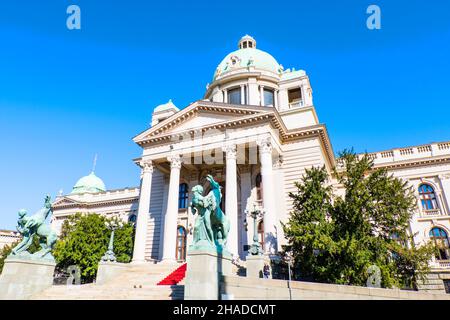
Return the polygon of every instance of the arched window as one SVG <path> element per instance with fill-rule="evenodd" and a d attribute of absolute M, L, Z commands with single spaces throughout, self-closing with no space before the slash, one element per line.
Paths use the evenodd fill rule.
<path fill-rule="evenodd" d="M 255 181 L 256 191 L 256 201 L 263 203 L 262 202 L 262 179 L 261 174 L 258 174 L 256 177 Z"/>
<path fill-rule="evenodd" d="M 258 225 L 257 229 L 259 242 L 262 249 L 264 249 L 264 223 L 262 219 L 258 224 Z"/>
<path fill-rule="evenodd" d="M 438 207 L 435 192 L 432 186 L 431 186 L 427 184 L 423 184 L 419 186 L 419 193 L 422 206 L 424 210 L 429 210 L 438 209 Z"/>
<path fill-rule="evenodd" d="M 179 185 L 179 201 L 178 208 L 181 209 L 186 209 L 188 205 L 188 185 L 185 183 L 183 183 Z"/>
<path fill-rule="evenodd" d="M 178 226 L 177 231 L 176 251 L 176 259 L 179 261 L 184 261 L 186 258 L 186 231 L 184 227 L 180 226 Z"/>
<path fill-rule="evenodd" d="M 429 235 L 436 245 L 438 249 L 438 251 L 436 255 L 436 259 L 439 260 L 448 260 L 449 258 L 449 242 L 447 234 L 443 229 L 436 227 L 432 229 L 431 228 Z"/>

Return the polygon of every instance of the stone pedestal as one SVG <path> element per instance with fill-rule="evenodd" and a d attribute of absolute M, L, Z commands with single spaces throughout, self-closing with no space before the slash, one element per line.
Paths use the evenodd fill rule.
<path fill-rule="evenodd" d="M 129 264 L 113 262 L 105 262 L 103 261 L 99 263 L 96 279 L 96 284 L 103 284 L 109 281 L 114 278 L 120 274 L 123 274 L 128 268 Z"/>
<path fill-rule="evenodd" d="M 13 300 L 28 299 L 33 295 L 53 285 L 53 276 L 56 263 L 49 261 L 31 260 L 16 258 L 7 258 L 0 278 L 0 299 L 7 300 Z"/>
<path fill-rule="evenodd" d="M 219 293 L 221 278 L 222 275 L 231 275 L 232 265 L 232 258 L 230 253 L 220 253 L 204 250 L 200 250 L 198 251 L 192 251 L 187 253 L 187 267 L 184 292 L 185 296 L 184 295 L 185 300 L 219 300 Z"/>
<path fill-rule="evenodd" d="M 264 264 L 265 262 L 269 264 L 270 267 L 270 260 L 267 256 L 261 255 L 248 255 L 246 259 L 246 276 L 250 278 L 263 278 L 263 270 Z"/>

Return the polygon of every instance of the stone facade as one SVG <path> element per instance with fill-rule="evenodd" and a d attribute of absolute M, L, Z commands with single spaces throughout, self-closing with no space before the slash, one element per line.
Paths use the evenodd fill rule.
<path fill-rule="evenodd" d="M 137 214 L 139 191 L 138 187 L 128 189 L 110 190 L 102 192 L 60 195 L 56 198 L 52 205 L 53 213 L 51 224 L 53 229 L 59 234 L 61 230 L 62 222 L 69 216 L 78 213 L 97 213 L 109 217 L 115 216 L 124 221 L 130 220 L 135 221 Z"/>
<path fill-rule="evenodd" d="M 0 230 L 0 250 L 7 245 L 11 245 L 16 242 L 20 240 L 21 240 L 21 234 L 16 231 L 4 230 Z"/>
<path fill-rule="evenodd" d="M 133 262 L 158 261 L 185 261 L 187 248 L 192 241 L 192 231 L 195 217 L 189 207 L 192 186 L 203 185 L 206 193 L 209 187 L 205 177 L 211 173 L 223 188 L 223 209 L 230 219 L 231 231 L 228 242 L 228 249 L 236 257 L 245 258 L 253 237 L 253 228 L 244 227 L 253 222 L 247 216 L 247 210 L 255 205 L 265 210 L 264 220 L 258 221 L 258 237 L 268 255 L 276 253 L 285 242 L 280 222 L 288 219 L 292 204 L 289 193 L 295 191 L 295 182 L 300 180 L 305 169 L 315 166 L 325 166 L 329 173 L 337 164 L 325 124 L 320 123 L 313 100 L 312 89 L 307 73 L 303 70 L 285 69 L 269 54 L 256 48 L 256 41 L 247 35 L 239 43 L 239 49 L 226 56 L 217 68 L 203 98 L 180 110 L 171 101 L 155 108 L 150 127 L 132 140 L 143 149 L 141 156 L 133 161 L 141 168 L 140 188 L 88 193 L 62 195 L 55 200 L 53 226 L 58 231 L 64 218 L 76 212 L 95 212 L 107 215 L 117 213 L 125 220 L 137 214 Z M 370 154 L 377 167 L 385 167 L 393 174 L 409 182 L 416 192 L 418 205 L 410 225 L 411 231 L 418 245 L 427 241 L 439 241 L 447 245 L 450 232 L 450 141 L 418 146 L 388 150 Z M 430 262 L 440 281 L 450 268 L 450 253 L 448 248 Z M 444 282 L 437 287 L 432 287 L 444 293 Z M 439 239 L 432 237 L 434 231 L 441 235 Z M 338 188 L 336 181 L 331 182 Z M 82 186 L 81 190 L 90 190 Z"/>

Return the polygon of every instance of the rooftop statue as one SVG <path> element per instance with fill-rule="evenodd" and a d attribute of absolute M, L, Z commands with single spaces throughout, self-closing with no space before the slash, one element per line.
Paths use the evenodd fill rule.
<path fill-rule="evenodd" d="M 57 237 L 56 233 L 52 230 L 48 224 L 45 224 L 46 219 L 52 213 L 51 206 L 50 196 L 47 195 L 44 203 L 44 207 L 31 216 L 27 216 L 27 210 L 20 210 L 18 213 L 18 222 L 17 229 L 21 234 L 23 238 L 21 242 L 12 250 L 10 257 L 17 257 L 41 260 L 47 260 L 54 261 L 51 251 L 56 241 Z M 33 254 L 31 254 L 28 250 L 32 243 L 35 235 L 39 236 L 41 249 Z"/>
<path fill-rule="evenodd" d="M 225 248 L 230 227 L 230 223 L 228 218 L 223 212 L 220 207 L 220 205 L 222 198 L 221 188 L 211 175 L 207 175 L 207 179 L 211 186 L 211 191 L 205 196 L 203 196 L 203 187 L 200 185 L 194 186 L 192 189 L 193 194 L 192 201 L 190 205 L 193 213 L 198 215 L 195 222 L 193 243 L 191 248 L 195 250 L 204 249 L 212 249 L 218 252 L 222 252 Z"/>

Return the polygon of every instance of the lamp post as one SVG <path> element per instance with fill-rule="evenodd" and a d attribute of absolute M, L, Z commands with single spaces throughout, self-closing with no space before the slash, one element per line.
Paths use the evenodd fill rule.
<path fill-rule="evenodd" d="M 285 253 L 287 254 L 286 255 L 284 259 L 288 266 L 288 286 L 289 290 L 290 300 L 292 300 L 291 282 L 291 263 L 293 262 L 293 258 L 292 253 L 293 252 L 289 251 Z"/>
<path fill-rule="evenodd" d="M 111 231 L 110 241 L 109 242 L 108 249 L 104 255 L 101 260 L 105 262 L 116 262 L 116 258 L 114 252 L 114 235 L 115 231 L 118 227 L 118 223 L 114 221 L 111 221 L 107 226 Z"/>
<path fill-rule="evenodd" d="M 252 255 L 261 255 L 263 254 L 261 246 L 258 240 L 257 227 L 257 219 L 259 218 L 263 218 L 264 214 L 264 209 L 258 209 L 254 203 L 253 206 L 253 210 L 245 210 L 246 215 L 252 218 L 253 218 L 254 226 L 253 230 L 254 230 L 253 238 L 253 242 L 248 252 Z"/>

